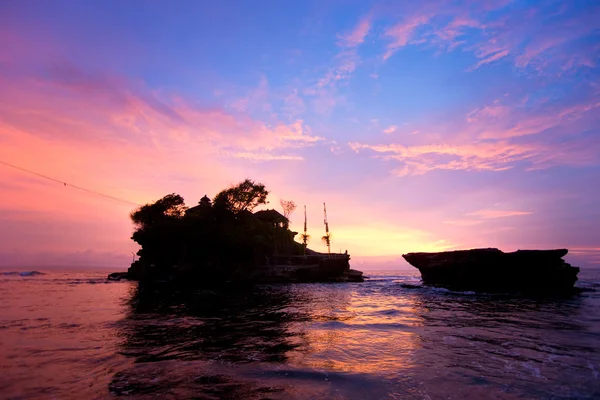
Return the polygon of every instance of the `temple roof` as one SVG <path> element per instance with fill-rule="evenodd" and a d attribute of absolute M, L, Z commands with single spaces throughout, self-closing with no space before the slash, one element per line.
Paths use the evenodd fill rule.
<path fill-rule="evenodd" d="M 264 221 L 273 222 L 287 222 L 288 220 L 286 217 L 277 211 L 273 209 L 270 209 L 266 210 L 261 210 L 254 213 L 254 216 L 259 219 Z"/>

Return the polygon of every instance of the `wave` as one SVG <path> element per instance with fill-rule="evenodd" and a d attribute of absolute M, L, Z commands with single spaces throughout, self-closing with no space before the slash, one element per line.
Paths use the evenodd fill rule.
<path fill-rule="evenodd" d="M 420 284 L 400 283 L 399 286 L 405 289 L 417 290 L 421 290 L 441 294 L 465 295 L 477 295 L 478 293 L 471 291 L 458 291 L 447 289 L 448 288 L 429 286 Z"/>
<path fill-rule="evenodd" d="M 27 277 L 32 276 L 45 275 L 45 273 L 37 271 L 8 271 L 6 272 L 2 272 L 2 275 L 7 276 L 17 276 Z"/>
<path fill-rule="evenodd" d="M 66 283 L 70 285 L 89 284 L 103 284 L 118 283 L 122 281 L 119 281 L 111 280 L 104 278 L 96 278 L 90 279 L 85 278 L 81 279 L 71 279 L 66 281 Z"/>

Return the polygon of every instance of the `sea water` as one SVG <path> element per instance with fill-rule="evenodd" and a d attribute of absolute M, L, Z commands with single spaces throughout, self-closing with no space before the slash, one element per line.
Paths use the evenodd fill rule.
<path fill-rule="evenodd" d="M 317 399 L 600 399 L 600 291 L 600 270 L 583 270 L 577 285 L 586 291 L 570 297 L 533 298 L 451 291 L 421 286 L 418 273 L 411 271 L 367 273 L 372 277 L 364 283 L 273 285 L 213 290 L 180 291 L 140 286 L 133 282 L 108 282 L 105 272 L 13 270 L 0 272 L 0 398 L 158 398 Z"/>

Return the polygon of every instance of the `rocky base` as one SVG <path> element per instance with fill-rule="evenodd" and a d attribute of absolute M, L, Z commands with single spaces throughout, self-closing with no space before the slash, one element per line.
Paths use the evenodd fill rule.
<path fill-rule="evenodd" d="M 556 293 L 572 292 L 580 269 L 567 263 L 561 258 L 568 254 L 568 249 L 548 250 L 521 250 L 509 253 L 505 253 L 498 249 L 490 248 L 430 253 L 410 253 L 403 255 L 404 260 L 420 270 L 424 284 L 445 287 L 450 289 L 494 292 L 505 291 Z"/>
<path fill-rule="evenodd" d="M 128 272 L 117 272 L 109 274 L 107 279 L 116 281 L 124 279 L 129 279 L 128 274 Z"/>
<path fill-rule="evenodd" d="M 364 282 L 363 273 L 349 268 L 349 255 L 345 254 L 328 255 L 313 252 L 308 256 L 279 256 L 268 259 L 264 265 L 249 269 L 241 269 L 225 280 L 229 282 L 240 283 L 302 283 L 325 282 Z M 112 273 L 107 278 L 112 280 L 128 279 L 142 281 L 156 281 L 156 279 L 151 278 L 154 274 L 151 267 L 135 261 L 126 273 Z M 194 271 L 194 268 L 173 268 L 174 273 L 168 277 L 163 277 L 157 281 L 177 282 L 203 281 L 204 284 L 207 279 L 212 282 L 208 277 L 195 277 L 185 271 Z"/>
<path fill-rule="evenodd" d="M 330 255 L 314 253 L 306 256 L 286 256 L 274 257 L 270 260 L 269 265 L 262 266 L 255 269 L 249 278 L 252 281 L 257 283 L 294 282 L 363 282 L 362 272 L 350 269 L 349 264 L 349 256 L 342 254 Z"/>

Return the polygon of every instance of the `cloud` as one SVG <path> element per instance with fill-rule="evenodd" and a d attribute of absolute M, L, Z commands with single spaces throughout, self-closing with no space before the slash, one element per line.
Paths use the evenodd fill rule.
<path fill-rule="evenodd" d="M 489 56 L 488 57 L 481 60 L 476 64 L 468 69 L 466 70 L 470 71 L 473 71 L 484 65 L 498 60 L 508 56 L 510 51 L 506 50 L 501 50 Z"/>
<path fill-rule="evenodd" d="M 356 68 L 358 61 L 358 54 L 353 50 L 346 50 L 341 52 L 335 57 L 336 65 L 332 68 L 321 78 L 317 81 L 317 88 L 322 88 L 335 85 L 337 82 L 349 79 Z"/>
<path fill-rule="evenodd" d="M 576 259 L 577 265 L 580 263 L 585 264 L 590 264 L 595 266 L 600 265 L 600 247 L 569 247 L 569 253 L 568 257 L 572 257 Z"/>
<path fill-rule="evenodd" d="M 361 61 L 361 59 L 357 51 L 357 47 L 363 43 L 371 28 L 372 16 L 369 14 L 361 18 L 353 30 L 347 33 L 337 34 L 339 39 L 337 44 L 340 49 L 334 57 L 331 63 L 332 64 L 321 77 L 316 80 L 316 83 L 309 86 L 303 92 L 305 95 L 313 97 L 313 107 L 315 112 L 322 115 L 329 115 L 337 105 L 344 103 L 344 97 L 338 94 L 339 90 L 339 86 L 348 81 L 353 75 Z"/>
<path fill-rule="evenodd" d="M 118 143 L 155 148 L 187 145 L 190 151 L 200 147 L 203 153 L 214 153 L 249 151 L 275 152 L 289 148 L 298 148 L 311 146 L 324 139 L 313 134 L 300 118 L 290 123 L 278 122 L 267 124 L 244 115 L 237 115 L 218 108 L 200 108 L 176 96 L 165 95 L 161 98 L 139 85 L 135 85 L 117 78 L 80 74 L 72 68 L 68 68 L 71 72 L 51 73 L 44 79 L 25 79 L 18 83 L 4 80 L 0 82 L 4 90 L 0 96 L 3 104 L 0 108 L 5 125 L 39 137 L 84 142 L 103 142 L 114 140 Z M 282 154 L 271 154 L 282 159 Z"/>
<path fill-rule="evenodd" d="M 421 26 L 425 24 L 429 21 L 429 17 L 425 15 L 416 15 L 407 18 L 403 21 L 396 24 L 385 31 L 384 36 L 391 39 L 391 42 L 387 45 L 386 50 L 383 56 L 384 61 L 388 59 L 398 50 L 402 47 L 407 45 L 411 39 L 415 36 L 415 31 Z"/>
<path fill-rule="evenodd" d="M 375 157 L 390 161 L 397 161 L 399 166 L 392 169 L 392 173 L 399 176 L 420 175 L 437 170 L 472 171 L 487 171 L 498 172 L 520 167 L 528 170 L 549 168 L 558 165 L 566 165 L 577 166 L 598 164 L 593 155 L 598 152 L 598 145 L 582 143 L 562 147 L 559 153 L 554 145 L 539 143 L 519 144 L 506 141 L 482 142 L 470 144 L 432 144 L 408 146 L 400 144 L 389 144 L 373 145 L 355 142 L 349 143 L 350 148 L 356 152 L 363 150 L 368 150 L 376 153 Z"/>
<path fill-rule="evenodd" d="M 397 126 L 393 125 L 392 125 L 383 130 L 383 131 L 385 134 L 389 134 L 393 133 L 397 130 Z"/>
<path fill-rule="evenodd" d="M 299 92 L 297 88 L 293 88 L 283 99 L 284 103 L 283 109 L 284 113 L 290 117 L 294 118 L 304 113 L 306 109 L 304 100 L 300 97 Z"/>
<path fill-rule="evenodd" d="M 481 217 L 479 218 L 488 219 L 504 218 L 508 217 L 529 215 L 533 214 L 532 212 L 518 211 L 503 210 L 491 209 L 484 209 L 466 214 L 468 216 Z"/>
<path fill-rule="evenodd" d="M 160 198 L 167 192 L 201 184 L 205 192 L 216 190 L 233 177 L 245 177 L 249 166 L 261 162 L 299 163 L 304 161 L 303 149 L 324 143 L 325 139 L 314 134 L 303 121 L 265 123 L 243 114 L 235 114 L 220 108 L 199 107 L 174 94 L 149 90 L 143 85 L 110 75 L 84 73 L 70 66 L 48 71 L 41 77 L 19 76 L 0 79 L 0 160 L 88 189 L 141 204 Z M 92 248 L 99 250 L 136 247 L 127 241 L 132 231 L 127 217 L 133 206 L 119 203 L 2 166 L 0 170 L 0 181 L 4 183 L 0 205 L 0 222 L 12 236 L 2 238 L 0 250 L 10 249 L 29 238 L 36 241 L 36 249 L 62 251 Z"/>
<path fill-rule="evenodd" d="M 339 45 L 343 47 L 355 47 L 363 43 L 371 28 L 371 15 L 368 15 L 360 19 L 360 20 L 353 30 L 345 34 L 338 35 L 340 40 Z"/>
<path fill-rule="evenodd" d="M 227 157 L 232 157 L 244 159 L 254 161 L 277 161 L 288 160 L 301 161 L 305 159 L 301 156 L 287 155 L 276 155 L 265 153 L 239 152 L 235 152 L 231 153 L 226 152 L 222 154 Z"/>
<path fill-rule="evenodd" d="M 132 259 L 130 252 L 100 251 L 88 249 L 79 251 L 69 251 L 65 252 L 49 251 L 32 251 L 29 249 L 26 251 L 14 251 L 0 252 L 0 267 L 20 268 L 22 272 L 26 268 L 30 268 L 34 267 L 43 270 L 47 268 L 51 270 L 57 268 L 64 270 L 65 267 L 72 268 L 113 268 L 117 270 L 122 270 L 124 266 L 128 265 Z"/>
<path fill-rule="evenodd" d="M 112 75 L 85 73 L 70 65 L 46 71 L 41 75 L 0 77 L 0 160 L 94 191 L 141 204 L 157 199 L 170 192 L 198 195 L 215 192 L 227 182 L 245 177 L 254 165 L 265 162 L 276 163 L 281 171 L 285 164 L 304 163 L 305 149 L 328 141 L 314 133 L 301 118 L 286 122 L 277 121 L 269 123 L 254 119 L 243 113 L 237 114 L 218 107 L 199 107 L 174 93 L 150 90 L 142 84 Z M 117 252 L 123 260 L 138 246 L 129 240 L 132 228 L 127 216 L 134 206 L 113 201 L 51 181 L 2 166 L 0 172 L 2 191 L 0 203 L 0 223 L 4 228 L 0 234 L 0 252 L 30 252 L 30 247 L 23 248 L 25 243 L 33 243 L 36 251 L 56 252 L 47 259 L 61 261 L 60 254 L 67 254 L 75 262 L 87 265 L 102 264 L 103 251 Z M 40 257 L 21 258 L 10 256 L 7 263 L 40 262 Z M 92 247 L 98 251 L 85 259 L 76 255 Z M 187 202 L 194 204 L 193 196 Z"/>
<path fill-rule="evenodd" d="M 473 226 L 481 224 L 483 221 L 479 220 L 461 219 L 457 220 L 452 220 L 444 221 L 441 223 L 449 225 L 462 227 L 469 226 Z"/>
<path fill-rule="evenodd" d="M 231 108 L 237 111 L 246 113 L 251 112 L 263 112 L 270 113 L 272 109 L 272 105 L 269 101 L 269 84 L 267 79 L 265 76 L 261 76 L 256 87 L 251 88 L 245 96 L 235 99 L 231 104 Z"/>
<path fill-rule="evenodd" d="M 578 120 L 589 120 L 595 118 L 593 111 L 600 107 L 600 100 L 593 98 L 577 100 L 571 104 L 540 104 L 540 111 L 531 111 L 522 103 L 511 106 L 501 104 L 498 100 L 489 105 L 474 110 L 467 115 L 466 119 L 469 124 L 468 128 L 471 133 L 481 139 L 504 139 L 541 134 L 548 130 L 555 128 L 564 128 L 570 125 L 574 125 Z"/>
<path fill-rule="evenodd" d="M 536 148 L 531 146 L 511 144 L 507 142 L 454 145 L 446 144 L 407 146 L 398 144 L 380 145 L 371 145 L 354 142 L 348 144 L 355 151 L 366 149 L 383 154 L 383 158 L 387 160 L 395 160 L 401 162 L 403 166 L 393 171 L 398 176 L 419 175 L 435 170 L 440 170 L 501 171 L 512 168 L 514 162 L 529 159 L 535 152 Z"/>
<path fill-rule="evenodd" d="M 365 151 L 375 153 L 373 157 L 395 162 L 391 172 L 397 176 L 420 175 L 436 170 L 491 171 L 497 172 L 517 168 L 529 170 L 542 169 L 560 165 L 578 166 L 598 164 L 597 154 L 600 148 L 594 134 L 588 130 L 599 122 L 599 114 L 595 112 L 600 106 L 597 94 L 581 94 L 581 99 L 558 103 L 543 100 L 536 102 L 516 98 L 511 101 L 509 97 L 503 102 L 497 100 L 471 111 L 464 117 L 456 116 L 446 119 L 438 125 L 431 125 L 418 129 L 419 135 L 398 137 L 401 143 L 368 143 L 356 141 L 349 143 L 350 148 L 356 152 Z"/>
<path fill-rule="evenodd" d="M 452 2 L 440 0 L 424 3 L 412 3 L 410 7 L 403 7 L 401 20 L 385 30 L 383 37 L 388 42 L 382 58 L 386 60 L 403 47 L 409 45 L 432 46 L 451 51 L 458 48 L 471 52 L 479 60 L 466 70 L 473 71 L 501 59 L 509 59 L 518 68 L 526 68 L 541 74 L 560 74 L 581 68 L 596 68 L 600 54 L 595 36 L 600 28 L 600 7 L 589 7 L 584 10 L 573 3 L 565 4 L 550 2 L 543 2 L 515 11 L 515 5 L 510 1 L 479 2 L 475 3 L 467 1 Z"/>

